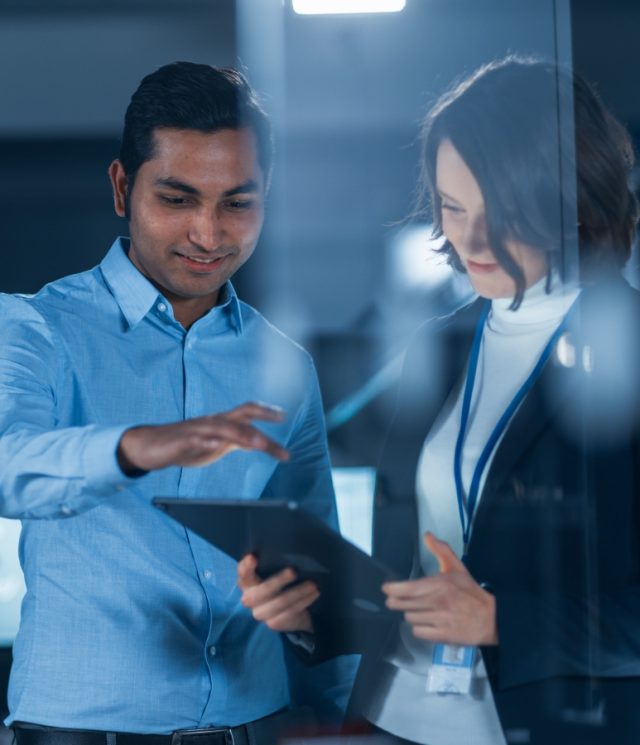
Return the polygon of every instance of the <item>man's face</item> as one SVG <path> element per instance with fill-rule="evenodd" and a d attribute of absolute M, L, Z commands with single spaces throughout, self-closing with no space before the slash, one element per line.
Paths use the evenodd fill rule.
<path fill-rule="evenodd" d="M 119 160 L 110 167 L 116 212 L 124 217 L 127 197 L 129 203 L 130 259 L 139 270 L 153 282 L 174 306 L 174 312 L 183 306 L 192 308 L 197 318 L 217 302 L 219 289 L 252 254 L 260 234 L 264 212 L 264 175 L 258 162 L 256 138 L 251 129 L 225 129 L 212 133 L 178 129 L 157 129 L 154 133 L 154 156 L 139 167 L 131 192 L 127 194 L 127 180 Z"/>

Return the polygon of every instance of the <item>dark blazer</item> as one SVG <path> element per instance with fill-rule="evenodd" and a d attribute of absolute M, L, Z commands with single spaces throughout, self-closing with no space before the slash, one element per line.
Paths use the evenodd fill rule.
<path fill-rule="evenodd" d="M 474 578 L 496 594 L 499 647 L 482 650 L 504 732 L 517 741 L 543 744 L 640 743 L 640 295 L 619 278 L 583 290 L 565 333 L 532 389 L 512 419 L 493 459 L 478 507 L 469 548 L 468 567 Z M 461 384 L 476 323 L 484 300 L 478 300 L 450 317 L 425 324 L 408 349 L 394 420 L 388 433 L 375 496 L 374 555 L 403 576 L 409 576 L 418 538 L 415 493 L 416 464 L 425 439 L 448 395 Z M 350 707 L 356 713 L 370 686 L 373 667 L 394 629 L 387 625 L 348 634 L 321 622 L 318 639 L 319 654 L 349 651 L 365 652 Z"/>

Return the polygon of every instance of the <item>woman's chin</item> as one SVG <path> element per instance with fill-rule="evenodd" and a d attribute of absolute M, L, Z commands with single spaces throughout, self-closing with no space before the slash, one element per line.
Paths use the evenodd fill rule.
<path fill-rule="evenodd" d="M 515 283 L 508 275 L 500 277 L 496 276 L 486 277 L 477 277 L 469 273 L 469 278 L 476 293 L 480 296 L 491 300 L 505 298 L 513 298 L 516 292 Z M 499 273 L 506 275 L 502 271 Z"/>

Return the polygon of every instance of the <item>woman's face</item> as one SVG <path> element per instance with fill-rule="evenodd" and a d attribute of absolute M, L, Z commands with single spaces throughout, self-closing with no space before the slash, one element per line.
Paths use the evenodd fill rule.
<path fill-rule="evenodd" d="M 498 263 L 488 242 L 485 217 L 485 204 L 480 188 L 474 176 L 451 142 L 445 139 L 438 148 L 436 167 L 436 185 L 441 201 L 443 234 L 452 246 L 468 273 L 471 283 L 478 294 L 486 298 L 509 298 L 515 295 L 516 288 L 514 279 Z M 512 240 L 505 240 L 505 247 L 521 268 L 524 274 L 526 287 L 531 286 L 546 274 L 547 268 L 544 254 L 531 246 Z"/>

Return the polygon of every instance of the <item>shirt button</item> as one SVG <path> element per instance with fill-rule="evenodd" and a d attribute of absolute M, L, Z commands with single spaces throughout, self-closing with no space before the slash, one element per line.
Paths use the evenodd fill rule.
<path fill-rule="evenodd" d="M 213 657 L 216 655 L 217 651 L 216 646 L 212 645 L 208 648 L 209 655 Z"/>
<path fill-rule="evenodd" d="M 162 313 L 165 313 L 167 310 L 167 306 L 165 303 L 161 302 L 160 301 L 157 305 L 157 310 Z"/>
<path fill-rule="evenodd" d="M 66 505 L 62 505 L 60 509 L 61 513 L 66 516 L 71 516 L 75 513 L 74 512 L 71 508 Z"/>
<path fill-rule="evenodd" d="M 213 575 L 211 571 L 209 570 L 204 570 L 203 574 L 204 578 L 204 579 L 209 580 L 211 579 Z"/>

